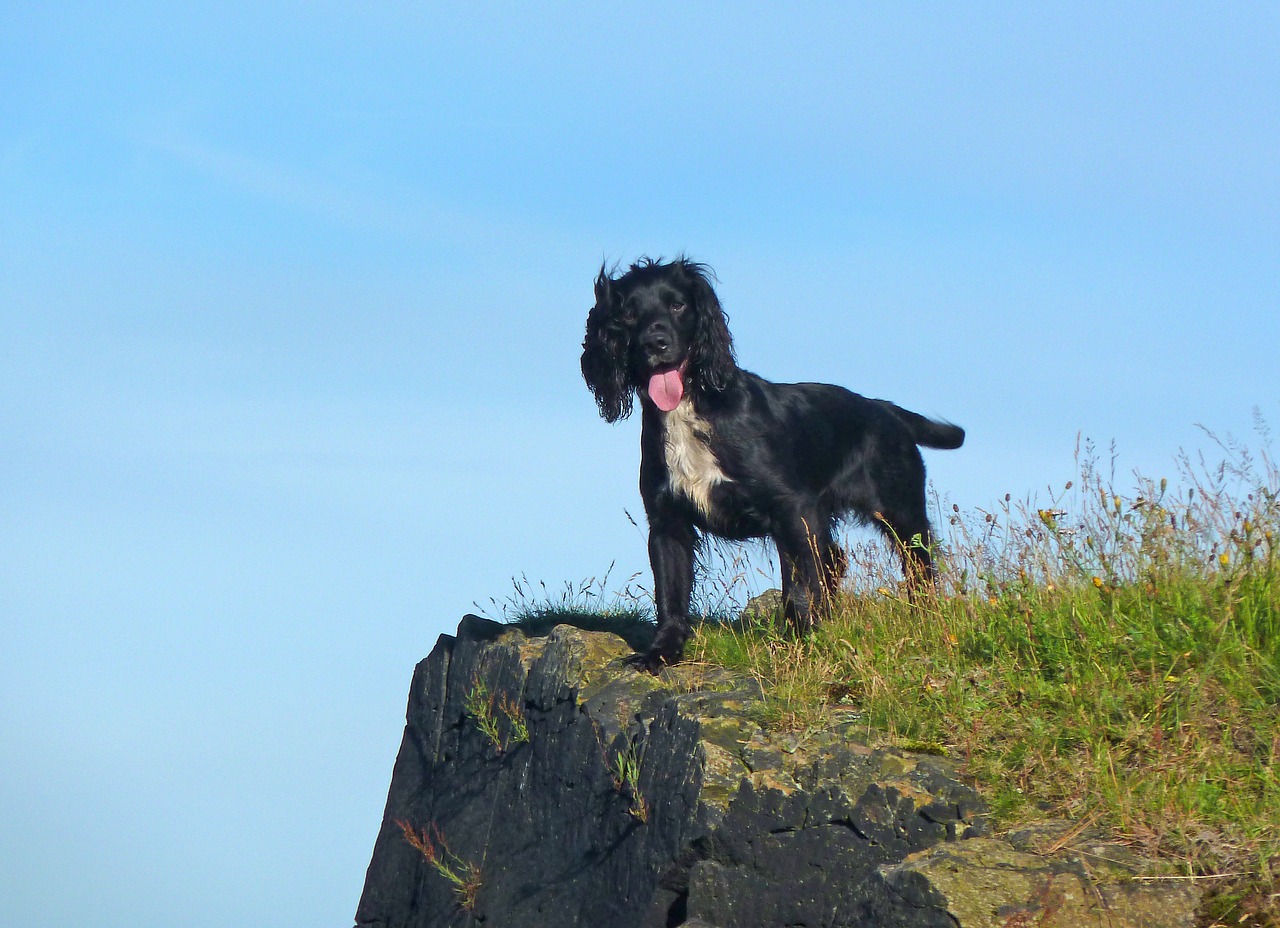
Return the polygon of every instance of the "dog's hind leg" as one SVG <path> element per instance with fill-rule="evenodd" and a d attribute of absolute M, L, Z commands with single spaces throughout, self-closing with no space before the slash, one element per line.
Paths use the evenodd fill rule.
<path fill-rule="evenodd" d="M 788 531 L 775 534 L 774 540 L 778 547 L 785 616 L 791 630 L 798 635 L 808 634 L 818 619 L 830 609 L 832 597 L 838 588 L 847 564 L 845 555 L 833 538 L 828 520 L 815 516 L 810 520 L 801 520 Z"/>
<path fill-rule="evenodd" d="M 876 525 L 897 550 L 901 559 L 908 596 L 913 601 L 919 593 L 935 588 L 938 575 L 937 568 L 933 558 L 934 537 L 921 503 L 920 512 L 908 514 L 876 512 Z"/>
<path fill-rule="evenodd" d="M 823 562 L 825 595 L 830 599 L 839 591 L 848 570 L 848 557 L 843 548 L 837 543 L 833 541 L 823 554 Z"/>

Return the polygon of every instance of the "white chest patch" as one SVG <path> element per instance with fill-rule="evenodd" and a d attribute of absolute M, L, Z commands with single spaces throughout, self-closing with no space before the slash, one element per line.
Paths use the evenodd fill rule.
<path fill-rule="evenodd" d="M 691 500 L 704 515 L 711 517 L 711 490 L 717 484 L 731 480 L 722 470 L 710 446 L 711 425 L 697 415 L 690 400 L 686 397 L 672 412 L 665 414 L 665 460 L 673 489 Z"/>

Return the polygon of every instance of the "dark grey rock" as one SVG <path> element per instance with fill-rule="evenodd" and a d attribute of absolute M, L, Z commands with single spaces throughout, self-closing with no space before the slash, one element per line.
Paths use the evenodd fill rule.
<path fill-rule="evenodd" d="M 980 798 L 956 778 L 944 759 L 870 747 L 859 741 L 852 723 L 799 737 L 766 733 L 757 722 L 760 687 L 714 668 L 683 663 L 654 678 L 622 665 L 633 649 L 614 635 L 560 625 L 543 637 L 468 615 L 414 670 L 407 722 L 356 920 L 358 928 L 436 928 L 485 925 L 530 928 L 861 928 L 950 928 L 986 924 L 975 912 L 1031 911 L 1034 901 L 1017 896 L 1066 871 L 1037 861 L 1035 874 L 1023 880 L 954 879 L 964 867 L 976 874 L 999 847 L 1020 860 L 1029 856 L 996 838 L 972 842 L 985 856 L 964 855 L 967 838 L 988 833 Z M 1111 908 L 1148 912 L 1145 901 L 1127 887 Z M 434 866 L 405 836 L 404 826 L 429 842 L 440 866 Z M 964 883 L 996 887 L 976 896 L 960 890 Z"/>

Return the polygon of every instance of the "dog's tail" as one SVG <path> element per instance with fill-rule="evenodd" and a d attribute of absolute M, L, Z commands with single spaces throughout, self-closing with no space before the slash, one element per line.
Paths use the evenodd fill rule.
<path fill-rule="evenodd" d="M 888 401 L 879 401 L 904 424 L 915 443 L 924 447 L 942 450 L 948 450 L 960 448 L 965 438 L 965 429 L 952 423 L 934 420 L 902 408 Z"/>

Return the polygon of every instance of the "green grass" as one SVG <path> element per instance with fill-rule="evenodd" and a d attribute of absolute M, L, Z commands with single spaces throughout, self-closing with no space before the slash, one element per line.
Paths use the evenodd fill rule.
<path fill-rule="evenodd" d="M 545 582 L 532 582 L 525 575 L 513 581 L 513 591 L 503 599 L 490 598 L 487 608 L 475 602 L 478 611 L 491 613 L 533 635 L 545 635 L 558 624 L 569 624 L 591 631 L 607 631 L 618 635 L 639 651 L 647 647 L 655 631 L 652 608 L 648 604 L 651 600 L 637 585 L 638 575 L 631 577 L 620 592 L 611 590 L 609 582 L 612 567 L 599 578 L 591 578 L 577 584 L 567 582 L 557 589 L 549 588 Z"/>
<path fill-rule="evenodd" d="M 901 594 L 895 565 L 882 549 L 853 548 L 855 587 L 839 596 L 826 623 L 805 639 L 795 641 L 765 622 L 703 625 L 688 654 L 754 676 L 764 684 L 775 725 L 800 728 L 820 724 L 836 713 L 860 719 L 873 739 L 950 754 L 985 794 L 999 823 L 1008 826 L 1053 815 L 1092 820 L 1192 875 L 1214 878 L 1269 905 L 1275 918 L 1280 838 L 1280 478 L 1269 457 L 1253 458 L 1237 445 L 1226 445 L 1219 465 L 1180 459 L 1179 491 L 1165 481 L 1138 480 L 1136 492 L 1123 494 L 1101 475 L 1089 448 L 1080 459 L 1080 475 L 1045 507 L 1004 503 L 990 512 L 947 513 L 939 554 L 943 575 L 938 594 L 911 603 Z"/>

